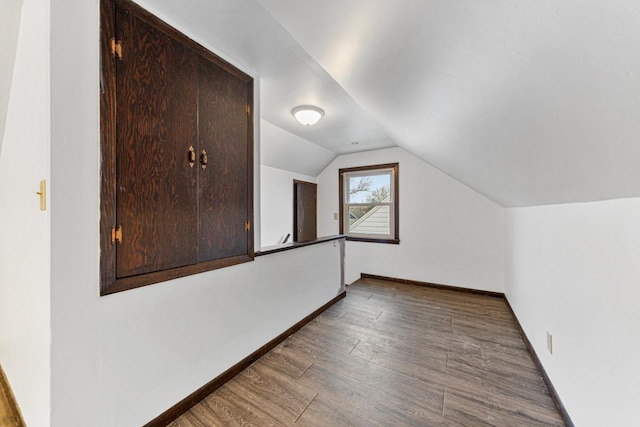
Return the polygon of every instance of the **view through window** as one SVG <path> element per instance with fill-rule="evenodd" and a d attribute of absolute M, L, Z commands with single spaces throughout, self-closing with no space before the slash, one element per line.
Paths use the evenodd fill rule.
<path fill-rule="evenodd" d="M 340 232 L 347 235 L 349 240 L 356 240 L 386 243 L 398 243 L 398 164 L 389 164 L 352 168 L 340 169 Z"/>

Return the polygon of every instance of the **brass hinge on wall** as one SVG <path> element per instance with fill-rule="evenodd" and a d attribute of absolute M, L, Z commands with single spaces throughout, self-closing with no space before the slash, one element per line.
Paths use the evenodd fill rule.
<path fill-rule="evenodd" d="M 251 228 L 251 224 L 250 221 L 246 221 L 245 224 L 245 231 L 248 232 L 249 232 Z"/>
<path fill-rule="evenodd" d="M 245 112 L 247 116 L 249 116 L 251 111 L 251 106 L 249 104 L 245 104 Z"/>
<path fill-rule="evenodd" d="M 118 244 L 122 244 L 122 229 L 121 225 L 117 225 L 117 229 L 114 225 L 111 230 L 111 243 L 114 244 L 118 241 Z"/>
<path fill-rule="evenodd" d="M 120 41 L 116 41 L 116 39 L 115 38 L 111 38 L 111 52 L 113 57 L 118 57 L 116 58 L 122 59 L 122 42 Z"/>

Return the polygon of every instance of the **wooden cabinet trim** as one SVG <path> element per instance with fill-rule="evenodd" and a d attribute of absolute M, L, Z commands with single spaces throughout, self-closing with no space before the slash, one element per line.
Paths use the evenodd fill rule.
<path fill-rule="evenodd" d="M 106 295 L 162 282 L 200 273 L 253 261 L 254 257 L 249 255 L 238 256 L 203 262 L 197 264 L 144 274 L 140 275 L 117 279 L 101 294 Z"/>

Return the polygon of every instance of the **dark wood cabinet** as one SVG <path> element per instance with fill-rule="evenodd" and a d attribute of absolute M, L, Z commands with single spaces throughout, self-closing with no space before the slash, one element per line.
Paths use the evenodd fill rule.
<path fill-rule="evenodd" d="M 208 158 L 207 173 L 200 173 L 199 193 L 200 209 L 207 214 L 199 216 L 199 229 L 208 231 L 200 234 L 198 261 L 236 256 L 246 253 L 246 243 L 237 238 L 237 230 L 244 230 L 247 218 L 248 202 L 245 191 L 253 182 L 248 182 L 246 170 L 250 147 L 246 142 L 249 124 L 244 114 L 246 106 L 247 86 L 244 82 L 207 60 L 199 57 L 198 70 L 199 92 L 199 147 L 207 153 Z"/>
<path fill-rule="evenodd" d="M 116 63 L 116 225 L 122 226 L 124 237 L 122 243 L 112 247 L 116 252 L 116 271 L 119 278 L 193 264 L 198 260 L 195 243 L 198 233 L 196 218 L 198 214 L 197 191 L 197 169 L 188 164 L 188 149 L 197 146 L 198 125 L 196 103 L 198 88 L 196 54 L 182 44 L 122 8 L 116 8 L 116 37 L 121 43 L 123 55 L 119 58 L 105 58 Z"/>
<path fill-rule="evenodd" d="M 102 155 L 101 234 L 101 294 L 111 293 L 252 260 L 253 256 L 252 208 L 253 190 L 252 79 L 133 3 L 119 0 L 101 0 L 102 75 L 101 80 L 101 133 Z"/>

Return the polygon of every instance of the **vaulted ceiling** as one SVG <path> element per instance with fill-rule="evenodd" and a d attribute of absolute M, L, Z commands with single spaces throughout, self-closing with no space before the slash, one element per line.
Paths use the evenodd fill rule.
<path fill-rule="evenodd" d="M 640 196 L 640 3 L 636 0 L 488 0 L 484 1 L 404 0 L 150 0 L 140 3 L 188 32 L 191 36 L 259 78 L 261 99 L 260 112 L 262 120 L 336 154 L 398 145 L 503 206 L 523 206 Z M 327 112 L 321 123 L 304 128 L 293 120 L 290 109 L 299 104 L 316 104 Z"/>

